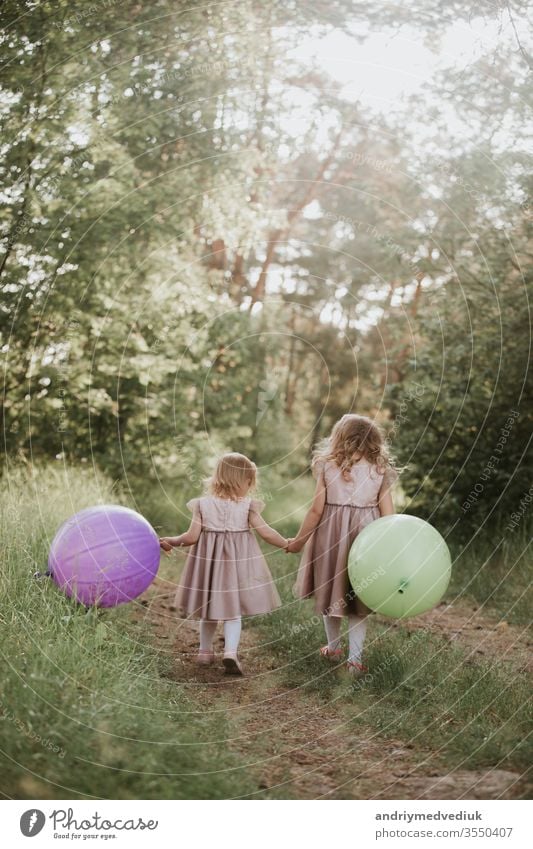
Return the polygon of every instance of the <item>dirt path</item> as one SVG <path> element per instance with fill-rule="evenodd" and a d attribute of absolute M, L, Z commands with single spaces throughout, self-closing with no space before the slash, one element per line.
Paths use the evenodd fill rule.
<path fill-rule="evenodd" d="M 443 603 L 433 610 L 417 618 L 416 622 L 412 623 L 415 628 L 425 627 L 452 642 L 460 641 L 462 648 L 468 650 L 473 655 L 482 656 L 488 659 L 497 658 L 503 663 L 507 660 L 512 661 L 514 666 L 524 671 L 533 672 L 533 642 L 530 629 L 526 626 L 509 625 L 507 621 L 478 606 L 470 605 L 463 600 L 452 604 Z"/>
<path fill-rule="evenodd" d="M 499 769 L 481 770 L 456 770 L 443 775 L 430 749 L 426 752 L 401 740 L 383 739 L 334 701 L 328 702 L 296 687 L 292 689 L 282 684 L 277 664 L 264 648 L 259 648 L 257 632 L 251 628 L 244 628 L 240 654 L 247 673 L 242 679 L 224 676 L 221 665 L 199 669 L 194 662 L 198 645 L 198 631 L 196 623 L 177 619 L 171 608 L 173 593 L 164 579 L 157 579 L 143 599 L 147 618 L 159 649 L 171 658 L 171 677 L 204 706 L 206 711 L 222 711 L 238 734 L 227 743 L 249 767 L 264 795 L 303 799 L 330 798 L 372 799 L 475 799 L 518 798 L 524 793 L 519 774 Z M 524 666 L 530 661 L 522 629 L 489 620 L 474 608 L 460 603 L 452 608 L 444 604 L 417 620 L 415 628 L 426 627 L 452 640 L 457 639 L 474 654 L 513 657 L 514 662 Z M 223 653 L 222 629 L 215 642 L 218 657 Z M 343 675 L 338 670 L 328 669 L 326 675 Z"/>

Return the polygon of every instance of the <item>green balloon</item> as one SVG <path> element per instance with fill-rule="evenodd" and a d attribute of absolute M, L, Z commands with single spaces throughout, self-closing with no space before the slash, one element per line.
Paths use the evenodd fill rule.
<path fill-rule="evenodd" d="M 438 531 L 420 518 L 403 514 L 380 517 L 364 528 L 354 541 L 349 554 L 348 571 L 351 584 L 356 594 L 369 608 L 386 616 L 402 619 L 417 615 L 433 608 L 442 597 L 449 583 L 451 574 L 451 556 L 445 541 Z"/>

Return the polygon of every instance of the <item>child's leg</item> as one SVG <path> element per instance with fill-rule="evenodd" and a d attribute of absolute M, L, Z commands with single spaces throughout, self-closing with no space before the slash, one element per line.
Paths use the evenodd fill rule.
<path fill-rule="evenodd" d="M 235 655 L 237 654 L 241 633 L 241 617 L 234 619 L 224 621 L 224 635 L 225 639 L 224 654 L 227 655 Z"/>
<path fill-rule="evenodd" d="M 336 651 L 340 648 L 341 642 L 340 636 L 342 617 L 340 616 L 332 616 L 324 615 L 323 620 L 327 638 L 329 651 Z"/>
<path fill-rule="evenodd" d="M 349 652 L 348 661 L 354 663 L 360 663 L 367 629 L 367 617 L 350 614 L 348 617 L 348 626 Z"/>
<path fill-rule="evenodd" d="M 213 649 L 213 641 L 218 623 L 216 620 L 212 620 L 200 619 L 200 651 L 210 653 Z"/>

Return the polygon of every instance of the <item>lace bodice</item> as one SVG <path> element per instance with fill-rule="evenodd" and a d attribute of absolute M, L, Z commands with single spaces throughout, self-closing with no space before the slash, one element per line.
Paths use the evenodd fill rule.
<path fill-rule="evenodd" d="M 381 488 L 384 483 L 387 487 L 396 479 L 397 474 L 391 467 L 383 472 L 374 465 L 363 459 L 353 465 L 350 471 L 350 477 L 347 481 L 340 470 L 333 461 L 321 461 L 315 467 L 315 474 L 317 478 L 323 475 L 327 493 L 326 502 L 330 504 L 347 505 L 364 507 L 377 505 Z"/>

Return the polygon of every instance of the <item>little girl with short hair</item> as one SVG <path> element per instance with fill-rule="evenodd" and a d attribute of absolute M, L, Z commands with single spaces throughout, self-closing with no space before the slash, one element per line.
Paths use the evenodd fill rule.
<path fill-rule="evenodd" d="M 242 669 L 237 654 L 241 631 L 241 617 L 267 613 L 280 606 L 281 602 L 270 572 L 253 531 L 270 544 L 285 549 L 288 541 L 266 523 L 260 516 L 264 503 L 249 496 L 257 484 L 257 469 L 253 462 L 240 453 L 227 453 L 220 458 L 213 475 L 208 481 L 208 494 L 187 502 L 187 506 L 192 512 L 192 519 L 189 529 L 181 536 L 160 538 L 161 547 L 168 552 L 172 547 L 192 546 L 176 594 L 175 605 L 182 616 L 200 620 L 200 646 L 197 662 L 206 666 L 214 662 L 213 641 L 218 622 L 223 619 L 225 643 L 223 663 L 227 674 L 242 675 Z"/>
<path fill-rule="evenodd" d="M 315 597 L 315 611 L 322 614 L 328 643 L 320 651 L 323 657 L 334 660 L 339 659 L 342 654 L 340 633 L 343 616 L 348 616 L 349 651 L 347 665 L 348 671 L 357 677 L 367 671 L 361 660 L 367 624 L 366 617 L 371 612 L 350 588 L 347 567 L 350 547 L 361 530 L 377 518 L 395 513 L 390 488 L 398 475 L 388 454 L 382 432 L 369 417 L 347 413 L 334 426 L 331 435 L 320 443 L 314 451 L 312 467 L 317 482 L 312 504 L 296 537 L 289 541 L 288 552 L 298 552 L 305 546 L 295 588 L 296 595 L 301 598 Z"/>

